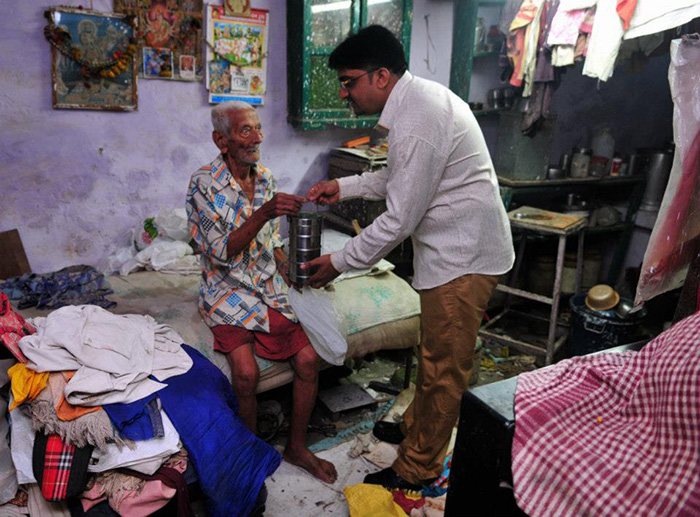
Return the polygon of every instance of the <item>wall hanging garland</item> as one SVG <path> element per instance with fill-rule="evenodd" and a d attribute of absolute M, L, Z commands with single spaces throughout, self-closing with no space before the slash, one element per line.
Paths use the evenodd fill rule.
<path fill-rule="evenodd" d="M 55 25 L 51 11 L 45 11 L 44 15 L 49 22 L 44 29 L 44 34 L 48 42 L 62 54 L 77 63 L 80 67 L 82 75 L 85 81 L 84 86 L 90 89 L 90 80 L 97 77 L 108 78 L 114 78 L 126 70 L 133 59 L 138 49 L 137 41 L 135 37 L 124 38 L 111 53 L 111 58 L 104 60 L 97 60 L 89 59 L 83 55 L 83 51 L 73 42 L 70 34 L 63 28 Z M 126 16 L 122 21 L 134 29 L 135 34 L 137 22 L 135 16 Z"/>

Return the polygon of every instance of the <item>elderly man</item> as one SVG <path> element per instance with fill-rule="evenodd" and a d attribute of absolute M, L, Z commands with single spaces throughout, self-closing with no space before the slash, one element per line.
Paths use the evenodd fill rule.
<path fill-rule="evenodd" d="M 501 199 L 492 162 L 479 125 L 466 103 L 444 86 L 409 74 L 401 43 L 384 27 L 374 25 L 363 29 L 340 44 L 330 56 L 329 66 L 337 72 L 341 96 L 357 114 L 381 114 L 379 126 L 388 133 L 388 159 L 386 169 L 331 181 L 322 181 L 311 188 L 306 197 L 322 205 L 353 197 L 386 200 L 387 210 L 340 251 L 320 257 L 307 265 L 315 272 L 308 282 L 318 288 L 349 268 L 365 268 L 377 261 L 410 235 L 414 251 L 414 287 L 419 291 L 421 304 L 421 351 L 415 397 L 405 413 L 402 425 L 377 422 L 373 433 L 383 440 L 400 444 L 398 458 L 391 467 L 367 476 L 364 481 L 392 488 L 413 488 L 430 482 L 441 473 L 451 434 L 457 420 L 462 393 L 466 390 L 480 321 L 500 275 L 512 267 L 514 256 L 508 219 Z"/>
<path fill-rule="evenodd" d="M 287 259 L 279 235 L 279 216 L 297 213 L 304 201 L 303 197 L 278 192 L 271 172 L 258 163 L 263 138 L 261 124 L 255 109 L 243 102 L 232 101 L 217 105 L 212 111 L 213 139 L 221 154 L 192 175 L 187 195 L 187 208 L 190 232 L 201 252 L 202 278 L 199 303 L 200 311 L 215 336 L 214 348 L 226 354 L 232 373 L 232 383 L 239 400 L 241 417 L 251 430 L 256 431 L 256 388 L 260 377 L 255 355 L 272 360 L 290 360 L 295 372 L 293 384 L 293 407 L 290 434 L 284 454 L 284 459 L 305 469 L 326 483 L 334 483 L 338 475 L 332 464 L 313 455 L 305 445 L 306 432 L 318 389 L 318 357 L 288 303 Z"/>

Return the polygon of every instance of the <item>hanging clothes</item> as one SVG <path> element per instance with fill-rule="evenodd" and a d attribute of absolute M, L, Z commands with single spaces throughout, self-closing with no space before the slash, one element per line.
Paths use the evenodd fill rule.
<path fill-rule="evenodd" d="M 617 5 L 616 10 L 623 22 L 623 27 L 626 32 L 629 28 L 631 19 L 635 11 L 637 4 L 637 0 L 617 0 Z"/>
<path fill-rule="evenodd" d="M 524 0 L 520 9 L 510 25 L 508 43 L 508 56 L 513 61 L 514 71 L 510 81 L 511 86 L 522 87 L 526 71 L 531 61 L 534 61 L 534 54 L 536 51 L 536 47 L 532 46 L 531 36 L 532 30 L 537 31 L 537 27 L 533 29 L 533 23 L 537 18 L 544 0 Z"/>
<path fill-rule="evenodd" d="M 588 44 L 588 49 L 582 74 L 587 76 L 606 81 L 612 76 L 622 38 L 624 32 L 622 20 L 616 10 L 618 0 L 598 0 L 595 20 Z"/>
<path fill-rule="evenodd" d="M 700 16 L 700 3 L 696 0 L 638 0 L 634 13 L 630 20 L 629 30 L 623 35 L 626 40 L 663 31 L 674 28 L 689 22 L 693 19 Z"/>
<path fill-rule="evenodd" d="M 580 33 L 580 28 L 586 14 L 586 9 L 579 9 L 568 11 L 562 8 L 561 2 L 553 17 L 546 43 L 552 50 L 552 65 L 556 67 L 568 66 L 574 64 L 574 49 Z"/>

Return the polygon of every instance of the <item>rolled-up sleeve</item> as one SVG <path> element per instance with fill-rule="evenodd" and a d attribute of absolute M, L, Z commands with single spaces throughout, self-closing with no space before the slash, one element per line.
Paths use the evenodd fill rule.
<path fill-rule="evenodd" d="M 447 162 L 447 156 L 422 138 L 414 136 L 407 137 L 390 145 L 389 167 L 373 173 L 366 173 L 350 184 L 348 190 L 352 193 L 357 192 L 370 199 L 382 192 L 381 181 L 384 177 L 384 191 L 388 208 L 357 236 L 347 243 L 344 249 L 330 255 L 333 266 L 341 272 L 351 269 L 361 269 L 369 267 L 385 256 L 412 233 L 424 217 L 434 198 Z M 381 174 L 373 178 L 371 174 Z"/>

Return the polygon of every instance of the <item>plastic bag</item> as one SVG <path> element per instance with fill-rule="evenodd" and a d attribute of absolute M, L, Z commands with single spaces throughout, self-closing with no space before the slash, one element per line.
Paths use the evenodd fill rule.
<path fill-rule="evenodd" d="M 645 254 L 635 299 L 635 306 L 667 291 L 680 287 L 684 283 L 689 265 L 694 258 L 700 242 L 700 213 L 697 209 L 700 204 L 700 109 L 699 71 L 700 67 L 700 38 L 689 36 L 671 42 L 671 64 L 669 72 L 669 79 L 674 106 L 674 140 L 676 147 L 672 169 L 657 219 Z"/>
<path fill-rule="evenodd" d="M 176 241 L 180 241 L 189 242 L 191 238 L 188 228 L 187 216 L 185 208 L 173 209 L 161 208 L 159 214 L 153 219 L 159 236 L 166 237 Z"/>
<path fill-rule="evenodd" d="M 338 315 L 329 296 L 322 291 L 312 289 L 308 287 L 304 287 L 301 293 L 295 289 L 289 290 L 289 303 L 296 314 L 310 341 L 319 356 L 328 363 L 338 366 L 343 364 L 347 351 L 347 342 L 340 328 Z"/>

